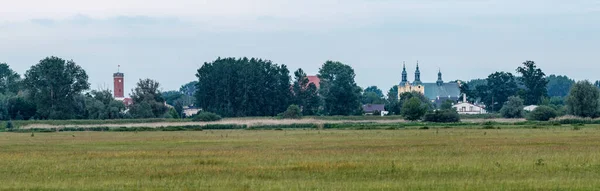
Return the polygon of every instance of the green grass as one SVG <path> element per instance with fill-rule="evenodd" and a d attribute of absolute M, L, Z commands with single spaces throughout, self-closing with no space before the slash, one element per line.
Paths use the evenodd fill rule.
<path fill-rule="evenodd" d="M 392 130 L 319 130 L 313 129 L 253 130 L 217 130 L 165 132 L 84 132 L 34 133 L 0 133 L 0 190 L 222 190 L 594 190 L 600 186 L 600 125 L 570 126 L 504 126 L 496 124 L 502 129 L 481 129 L 481 125 L 476 126 L 447 128 L 431 126 L 426 131 L 417 126 Z"/>

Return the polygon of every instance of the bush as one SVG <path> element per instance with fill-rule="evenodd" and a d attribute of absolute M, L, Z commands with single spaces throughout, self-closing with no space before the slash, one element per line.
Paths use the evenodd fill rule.
<path fill-rule="evenodd" d="M 8 129 L 9 129 L 9 130 L 14 128 L 12 121 L 7 121 L 6 124 L 5 128 Z"/>
<path fill-rule="evenodd" d="M 427 112 L 427 108 L 425 104 L 421 102 L 420 98 L 414 97 L 408 100 L 403 104 L 402 109 L 402 114 L 406 120 L 415 121 L 421 119 L 426 112 Z"/>
<path fill-rule="evenodd" d="M 218 115 L 214 113 L 208 112 L 200 112 L 202 113 L 198 113 L 195 117 L 194 115 L 193 121 L 198 121 L 207 122 L 214 121 L 218 121 L 222 119 L 221 116 Z"/>
<path fill-rule="evenodd" d="M 524 113 L 523 107 L 524 108 L 522 99 L 514 96 L 510 96 L 512 97 L 509 97 L 507 102 L 505 103 L 500 111 L 503 117 L 508 118 L 522 118 Z"/>
<path fill-rule="evenodd" d="M 527 120 L 540 121 L 547 121 L 553 118 L 557 117 L 557 111 L 552 108 L 548 106 L 539 106 L 531 112 L 529 114 L 527 118 L 529 119 Z"/>
<path fill-rule="evenodd" d="M 284 113 L 282 114 L 282 118 L 287 119 L 301 119 L 302 117 L 302 112 L 299 106 L 295 105 L 290 105 Z"/>
<path fill-rule="evenodd" d="M 427 113 L 424 117 L 423 121 L 428 122 L 459 122 L 460 120 L 460 116 L 457 111 L 453 110 L 435 110 L 437 111 Z"/>

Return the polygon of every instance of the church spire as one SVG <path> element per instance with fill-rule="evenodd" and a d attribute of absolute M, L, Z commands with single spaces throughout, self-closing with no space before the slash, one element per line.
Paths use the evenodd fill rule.
<path fill-rule="evenodd" d="M 417 60 L 417 64 L 415 73 L 415 81 L 413 82 L 415 85 L 419 85 L 421 84 L 420 75 L 419 65 L 418 64 L 419 64 Z"/>
<path fill-rule="evenodd" d="M 403 67 L 402 76 L 402 80 L 400 84 L 401 85 L 403 85 L 407 83 L 408 82 L 407 78 L 407 74 L 405 64 L 405 62 L 403 62 Z"/>
<path fill-rule="evenodd" d="M 436 84 L 439 86 L 443 85 L 443 83 L 441 69 L 439 69 L 438 76 L 438 80 L 437 78 Z"/>

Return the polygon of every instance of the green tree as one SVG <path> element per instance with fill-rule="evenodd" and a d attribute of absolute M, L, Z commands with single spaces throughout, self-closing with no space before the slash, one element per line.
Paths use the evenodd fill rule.
<path fill-rule="evenodd" d="M 600 109 L 600 90 L 586 80 L 587 81 L 579 81 L 573 85 L 569 94 L 567 97 L 566 102 L 567 108 L 569 113 L 576 116 L 585 117 L 598 117 Z"/>
<path fill-rule="evenodd" d="M 548 96 L 551 97 L 566 97 L 575 81 L 565 76 L 564 76 L 551 75 L 546 78 L 548 82 Z"/>
<path fill-rule="evenodd" d="M 385 109 L 390 112 L 390 114 L 400 115 L 401 113 L 402 104 L 401 103 L 398 98 L 398 86 L 394 85 L 389 90 L 387 94 L 387 99 Z"/>
<path fill-rule="evenodd" d="M 402 110 L 402 114 L 404 118 L 411 121 L 415 121 L 421 119 L 425 114 L 428 110 L 427 106 L 423 104 L 421 100 L 417 97 L 412 97 L 403 103 Z"/>
<path fill-rule="evenodd" d="M 294 72 L 294 76 L 293 89 L 292 87 L 293 93 L 293 103 L 300 107 L 304 115 L 317 115 L 320 105 L 320 98 L 318 94 L 318 91 L 315 85 L 309 82 L 307 76 L 302 69 L 298 69 L 298 70 Z"/>
<path fill-rule="evenodd" d="M 503 103 L 507 101 L 510 96 L 516 95 L 518 88 L 515 78 L 511 73 L 501 72 L 497 72 L 490 74 L 486 80 L 488 85 L 480 85 L 476 87 L 476 91 L 478 96 L 481 100 L 486 106 L 489 110 L 495 112 L 501 109 Z"/>
<path fill-rule="evenodd" d="M 181 92 L 177 91 L 164 91 L 166 92 L 162 92 L 162 96 L 165 100 L 165 102 L 169 105 L 174 106 L 176 102 L 181 102 L 185 95 Z"/>
<path fill-rule="evenodd" d="M 184 118 L 185 117 L 183 104 L 179 101 L 175 103 L 174 108 L 177 113 L 180 117 L 180 118 Z"/>
<path fill-rule="evenodd" d="M 167 106 L 165 106 L 165 101 L 160 91 L 159 90 L 160 84 L 153 80 L 149 79 L 145 79 L 139 81 L 136 88 L 132 92 L 131 96 L 133 103 L 130 110 L 131 114 L 136 118 L 155 118 L 162 117 L 168 110 Z"/>
<path fill-rule="evenodd" d="M 193 96 L 196 91 L 198 82 L 197 81 L 194 81 L 190 82 L 181 86 L 179 90 L 182 93 L 189 96 Z"/>
<path fill-rule="evenodd" d="M 169 110 L 167 114 L 168 117 L 171 118 L 176 119 L 180 119 L 181 117 L 179 113 L 177 112 L 175 108 L 169 108 Z"/>
<path fill-rule="evenodd" d="M 387 102 L 386 101 L 382 92 L 377 86 L 370 86 L 365 89 L 362 95 L 361 102 L 363 105 L 366 104 L 384 104 Z"/>
<path fill-rule="evenodd" d="M 452 107 L 454 103 L 452 100 L 446 100 L 445 102 L 441 104 L 440 109 L 443 110 L 452 110 Z"/>
<path fill-rule="evenodd" d="M 524 109 L 523 111 L 524 106 L 523 103 L 524 103 L 523 99 L 520 98 L 515 96 L 510 96 L 512 97 L 509 97 L 507 102 L 505 102 L 501 110 L 500 111 L 501 115 L 506 118 L 522 118 L 524 115 Z"/>
<path fill-rule="evenodd" d="M 20 76 L 19 74 L 18 74 L 14 71 L 5 63 L 0 63 L 0 93 L 3 94 L 17 94 L 19 90 Z"/>
<path fill-rule="evenodd" d="M 466 94 L 467 98 L 468 101 L 473 103 L 477 101 L 480 95 L 478 93 L 476 88 L 479 86 L 486 86 L 487 84 L 487 79 L 474 79 L 467 82 L 464 82 L 460 83 L 460 88 L 461 94 Z"/>
<path fill-rule="evenodd" d="M 120 101 L 115 100 L 112 95 L 114 94 L 109 90 L 92 90 L 87 96 L 85 100 L 85 106 L 87 114 L 87 118 L 92 119 L 118 119 L 124 117 L 123 113 L 126 109 L 124 104 Z"/>
<path fill-rule="evenodd" d="M 354 82 L 355 75 L 354 71 L 351 67 L 340 62 L 328 61 L 323 64 L 324 65 L 320 68 L 318 76 L 321 80 L 320 85 L 320 95 L 323 96 L 324 104 L 324 112 L 329 115 L 358 115 L 362 113 L 362 108 L 360 102 L 361 93 L 362 89 Z"/>
<path fill-rule="evenodd" d="M 541 69 L 537 67 L 534 61 L 524 61 L 522 67 L 519 67 L 515 70 L 522 75 L 521 79 L 525 87 L 526 87 L 525 92 L 525 105 L 536 105 L 541 103 L 542 99 L 546 96 L 548 91 L 547 88 L 548 81 L 545 77 L 545 73 Z"/>
<path fill-rule="evenodd" d="M 218 59 L 210 63 L 206 63 L 199 69 L 197 74 L 198 80 L 197 89 L 195 94 L 197 106 L 201 107 L 206 111 L 213 112 L 225 117 L 258 116 L 274 116 L 286 110 L 292 101 L 291 80 L 289 75 L 289 71 L 285 65 L 277 65 L 268 60 L 243 58 L 239 59 L 231 58 Z"/>
<path fill-rule="evenodd" d="M 34 117 L 36 113 L 37 109 L 35 103 L 23 97 L 17 96 L 18 97 L 13 97 L 9 98 L 7 103 L 8 115 L 9 113 L 11 119 L 16 120 L 28 120 Z"/>
<path fill-rule="evenodd" d="M 83 91 L 89 89 L 88 77 L 85 70 L 72 61 L 66 61 L 57 57 L 49 57 L 42 60 L 37 64 L 33 66 L 25 73 L 24 86 L 28 91 L 29 95 L 29 100 L 33 100 L 37 107 L 37 112 L 42 119 L 67 119 L 76 118 L 80 112 L 78 110 L 82 101 L 77 99 L 82 98 L 81 93 Z"/>

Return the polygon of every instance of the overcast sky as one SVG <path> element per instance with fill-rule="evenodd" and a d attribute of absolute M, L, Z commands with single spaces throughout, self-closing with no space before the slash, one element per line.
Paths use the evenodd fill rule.
<path fill-rule="evenodd" d="M 401 80 L 402 61 L 406 61 L 411 82 L 414 78 L 413 74 L 416 61 L 420 62 L 423 82 L 436 81 L 438 68 L 442 70 L 445 81 L 460 79 L 484 78 L 494 71 L 514 71 L 524 60 L 533 60 L 548 74 L 562 74 L 578 80 L 600 80 L 600 1 L 590 0 L 337 0 L 149 0 L 0 0 L 0 62 L 6 62 L 16 71 L 21 74 L 47 56 L 56 56 L 74 61 L 88 71 L 92 89 L 112 88 L 112 76 L 119 64 L 126 77 L 126 90 L 132 89 L 139 78 L 151 78 L 160 82 L 164 90 L 178 89 L 181 85 L 195 79 L 196 70 L 205 62 L 209 62 L 219 57 L 256 57 L 287 65 L 291 72 L 302 67 L 308 74 L 316 74 L 320 66 L 327 60 L 336 60 L 352 66 L 355 70 L 357 83 L 362 87 L 376 85 L 385 91 Z"/>

